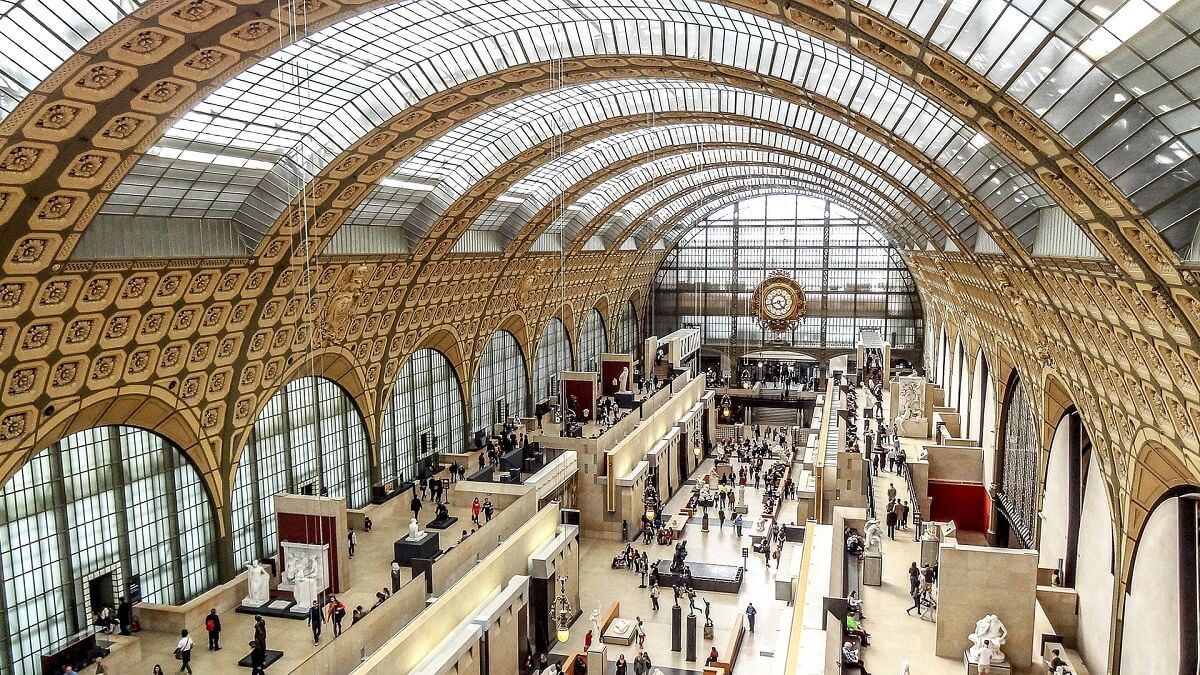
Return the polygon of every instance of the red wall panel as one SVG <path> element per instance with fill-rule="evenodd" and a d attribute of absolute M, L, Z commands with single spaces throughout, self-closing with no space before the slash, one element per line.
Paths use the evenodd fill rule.
<path fill-rule="evenodd" d="M 602 395 L 613 396 L 619 389 L 619 377 L 623 369 L 629 366 L 624 362 L 605 361 L 602 365 L 600 378 Z M 618 379 L 618 384 L 613 386 L 612 382 L 614 379 Z M 629 377 L 631 387 L 632 379 L 632 371 Z"/>
<path fill-rule="evenodd" d="M 578 422 L 583 422 L 582 414 L 584 409 L 589 410 L 588 422 L 595 418 L 595 412 L 592 408 L 594 394 L 593 383 L 585 380 L 564 380 L 562 384 L 564 395 L 564 407 L 570 406 L 574 412 Z M 577 399 L 577 406 L 571 406 L 571 398 L 573 394 Z"/>
<path fill-rule="evenodd" d="M 280 543 L 284 541 L 309 544 L 329 544 L 328 561 L 331 588 L 340 588 L 337 552 L 338 541 L 336 531 L 336 523 L 334 517 L 289 513 L 276 513 Z M 284 570 L 284 564 L 281 546 L 280 559 L 280 570 Z"/>
<path fill-rule="evenodd" d="M 957 483 L 930 481 L 928 485 L 929 495 L 932 499 L 930 519 L 938 522 L 954 520 L 958 529 L 983 532 L 987 530 L 990 507 L 987 491 L 982 484 Z"/>

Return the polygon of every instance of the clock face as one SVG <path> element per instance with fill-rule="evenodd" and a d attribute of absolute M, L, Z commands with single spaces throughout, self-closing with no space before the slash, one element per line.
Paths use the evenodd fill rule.
<path fill-rule="evenodd" d="M 792 295 L 787 289 L 778 287 L 768 291 L 764 299 L 763 306 L 765 313 L 776 318 L 782 318 L 788 315 L 794 303 Z"/>

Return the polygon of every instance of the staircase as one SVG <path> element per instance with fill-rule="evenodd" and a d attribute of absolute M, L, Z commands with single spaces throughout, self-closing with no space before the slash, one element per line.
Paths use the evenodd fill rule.
<path fill-rule="evenodd" d="M 783 426 L 794 426 L 800 424 L 800 410 L 795 408 L 783 408 L 753 407 L 751 415 L 753 424 L 776 427 Z"/>

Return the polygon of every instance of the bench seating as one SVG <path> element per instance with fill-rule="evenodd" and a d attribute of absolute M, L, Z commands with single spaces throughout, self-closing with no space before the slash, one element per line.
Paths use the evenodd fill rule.
<path fill-rule="evenodd" d="M 704 669 L 704 675 L 730 675 L 733 671 L 744 635 L 745 629 L 744 616 L 739 614 L 731 630 L 729 638 L 723 651 L 718 649 L 719 654 L 723 656 L 724 660 L 718 661 Z"/>
<path fill-rule="evenodd" d="M 1042 657 L 1043 657 L 1043 667 L 1047 669 L 1052 658 L 1052 650 L 1055 649 L 1059 650 L 1061 659 L 1066 662 L 1072 673 L 1076 675 L 1090 675 L 1090 672 L 1084 664 L 1081 655 L 1075 650 L 1067 648 L 1060 643 L 1047 641 L 1044 645 Z"/>

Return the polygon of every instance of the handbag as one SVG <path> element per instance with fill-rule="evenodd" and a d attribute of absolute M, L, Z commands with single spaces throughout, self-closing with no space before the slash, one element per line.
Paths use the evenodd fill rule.
<path fill-rule="evenodd" d="M 178 660 L 182 660 L 182 654 L 180 648 L 176 647 L 173 653 L 175 659 Z"/>

